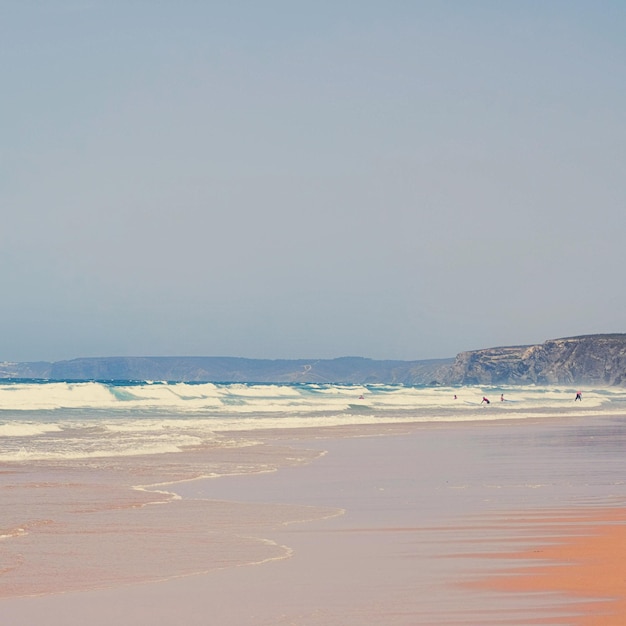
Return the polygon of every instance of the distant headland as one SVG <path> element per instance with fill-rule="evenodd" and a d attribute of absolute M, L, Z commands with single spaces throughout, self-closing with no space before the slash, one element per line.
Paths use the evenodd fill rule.
<path fill-rule="evenodd" d="M 450 384 L 574 384 L 600 386 L 626 385 L 626 334 L 597 334 L 549 340 L 537 345 L 490 348 L 460 353 L 438 382 Z"/>
<path fill-rule="evenodd" d="M 626 385 L 626 334 L 597 334 L 549 340 L 537 345 L 498 347 L 462 352 L 455 358 L 411 361 L 370 359 L 359 357 L 344 357 L 332 359 L 253 359 L 234 357 L 94 357 L 51 362 L 0 362 L 0 379 L 32 378 L 54 380 L 161 380 L 191 382 L 314 383 L 444 385 L 481 384 L 569 384 L 603 386 Z"/>

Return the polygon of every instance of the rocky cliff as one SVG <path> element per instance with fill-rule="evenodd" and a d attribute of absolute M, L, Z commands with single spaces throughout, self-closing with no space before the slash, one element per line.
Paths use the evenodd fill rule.
<path fill-rule="evenodd" d="M 439 382 L 447 384 L 579 384 L 603 386 L 626 385 L 626 334 L 592 335 L 549 340 L 539 345 L 492 348 L 460 353 Z"/>

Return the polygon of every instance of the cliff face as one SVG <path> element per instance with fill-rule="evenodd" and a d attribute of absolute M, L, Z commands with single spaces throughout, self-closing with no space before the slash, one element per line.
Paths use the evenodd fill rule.
<path fill-rule="evenodd" d="M 549 340 L 540 345 L 493 348 L 460 353 L 441 381 L 447 384 L 579 384 L 605 386 L 626 385 L 626 334 L 595 335 Z"/>

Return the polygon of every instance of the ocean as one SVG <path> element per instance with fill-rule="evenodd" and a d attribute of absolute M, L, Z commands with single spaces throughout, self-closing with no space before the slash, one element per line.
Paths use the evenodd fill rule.
<path fill-rule="evenodd" d="M 232 439 L 222 437 L 224 432 L 328 426 L 412 422 L 463 421 L 502 419 L 517 419 L 563 415 L 575 410 L 577 414 L 621 414 L 626 408 L 626 388 L 583 389 L 583 401 L 573 402 L 578 388 L 569 387 L 514 386 L 444 387 L 385 385 L 190 383 L 160 381 L 82 381 L 8 380 L 0 383 L 0 463 L 130 456 L 170 453 L 206 446 L 232 445 Z M 490 404 L 481 401 L 486 396 Z"/>

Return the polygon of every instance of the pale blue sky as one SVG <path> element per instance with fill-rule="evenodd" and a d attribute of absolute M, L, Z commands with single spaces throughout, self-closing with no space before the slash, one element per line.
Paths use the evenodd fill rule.
<path fill-rule="evenodd" d="M 0 0 L 0 85 L 1 325 L 0 360 L 49 360 L 102 355 L 225 355 L 274 358 L 327 358 L 344 355 L 412 359 L 453 356 L 462 349 L 528 343 L 577 334 L 626 331 L 626 243 L 626 2 L 608 1 L 288 1 Z"/>

